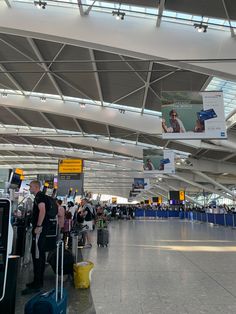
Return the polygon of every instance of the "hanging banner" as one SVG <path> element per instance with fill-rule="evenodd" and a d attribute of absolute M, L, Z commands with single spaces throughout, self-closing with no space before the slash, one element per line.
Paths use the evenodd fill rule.
<path fill-rule="evenodd" d="M 132 186 L 132 191 L 137 191 L 145 189 L 149 184 L 149 179 L 141 178 L 134 178 L 134 182 Z"/>
<path fill-rule="evenodd" d="M 223 93 L 220 91 L 205 91 L 203 92 L 180 91 L 176 92 L 162 92 L 162 139 L 227 139 L 225 116 L 224 111 Z"/>
<path fill-rule="evenodd" d="M 158 174 L 164 174 L 162 173 L 170 174 L 175 172 L 175 154 L 174 152 L 170 150 L 152 149 L 144 149 L 143 152 L 143 163 L 144 173 L 153 174 L 151 173 Z"/>

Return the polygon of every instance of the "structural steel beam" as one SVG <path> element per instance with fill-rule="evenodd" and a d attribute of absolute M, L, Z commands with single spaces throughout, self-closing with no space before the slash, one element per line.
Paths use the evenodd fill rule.
<path fill-rule="evenodd" d="M 148 19 L 139 19 L 130 16 L 123 25 L 116 23 L 111 23 L 111 16 L 105 13 L 99 12 L 94 12 L 93 23 L 88 18 L 78 18 L 77 12 L 72 8 L 66 8 L 69 13 L 65 15 L 64 8 L 54 7 L 50 14 L 50 20 L 47 14 L 42 15 L 40 11 L 33 14 L 22 2 L 15 10 L 6 10 L 2 9 L 0 12 L 0 32 L 5 33 L 66 43 L 83 47 L 100 50 L 123 55 L 145 59 L 150 59 L 154 57 L 165 60 L 167 65 L 169 60 L 180 59 L 186 60 L 186 62 L 169 62 L 173 65 L 179 67 L 210 75 L 219 76 L 227 79 L 234 80 L 236 75 L 236 70 L 233 64 L 224 64 L 220 61 L 215 63 L 199 63 L 197 64 L 187 61 L 196 57 L 203 59 L 208 59 L 217 58 L 222 59 L 236 56 L 236 42 L 228 40 L 228 33 L 212 29 L 211 32 L 207 32 L 204 36 L 206 40 L 202 41 L 202 37 L 196 32 L 189 31 L 192 26 L 177 24 L 173 27 L 172 23 L 167 23 L 158 28 L 153 28 L 153 21 Z M 145 38 L 145 42 L 140 41 L 140 38 Z M 178 40 L 181 35 L 181 46 Z M 102 35 L 106 33 L 106 37 Z"/>
<path fill-rule="evenodd" d="M 221 184 L 219 183 L 218 182 L 207 175 L 199 171 L 194 171 L 194 173 L 195 173 L 206 180 L 219 188 L 223 190 L 227 193 L 231 195 L 231 196 L 235 198 L 235 195 L 232 191 Z"/>
<path fill-rule="evenodd" d="M 165 6 L 165 1 L 167 0 L 160 0 L 158 8 L 158 16 L 156 24 L 157 27 L 160 27 L 162 17 Z"/>
<path fill-rule="evenodd" d="M 230 195 L 227 195 L 218 190 L 216 190 L 204 185 L 204 186 L 195 182 L 191 181 L 190 181 L 186 179 L 182 176 L 174 174 L 172 174 L 173 177 L 181 181 L 183 181 L 189 184 L 197 187 L 201 190 L 209 191 L 210 192 L 221 196 L 225 198 L 228 198 L 234 200 L 235 198 Z"/>

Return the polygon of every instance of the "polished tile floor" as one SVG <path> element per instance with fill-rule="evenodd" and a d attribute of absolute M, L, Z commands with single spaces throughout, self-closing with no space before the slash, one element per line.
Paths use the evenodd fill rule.
<path fill-rule="evenodd" d="M 223 227 L 214 227 L 209 224 L 172 219 L 174 220 L 140 221 L 122 221 L 112 222 L 110 226 L 110 244 L 108 248 L 94 247 L 90 250 L 84 251 L 84 258 L 95 262 L 95 267 L 92 277 L 91 291 L 97 314 L 160 314 L 183 314 L 188 313 L 192 314 L 207 313 L 217 314 L 230 313 L 236 313 L 236 230 Z"/>
<path fill-rule="evenodd" d="M 92 249 L 82 249 L 84 260 L 91 260 L 96 265 L 92 274 L 91 290 L 75 290 L 70 283 L 65 283 L 69 290 L 69 307 L 68 314 L 82 313 L 113 314 L 197 314 L 202 313 L 227 314 L 236 313 L 236 230 L 229 228 L 212 226 L 204 223 L 192 222 L 175 219 L 171 220 L 142 221 L 138 220 L 130 221 L 114 221 L 109 225 L 110 237 L 110 243 L 108 247 L 96 247 L 96 230 L 93 234 L 94 242 Z M 22 278 L 18 286 L 18 291 L 29 276 L 29 272 L 19 274 Z M 18 292 L 17 299 L 17 313 L 23 313 L 20 303 L 24 303 Z M 49 270 L 46 274 L 46 279 L 52 287 L 53 274 Z"/>

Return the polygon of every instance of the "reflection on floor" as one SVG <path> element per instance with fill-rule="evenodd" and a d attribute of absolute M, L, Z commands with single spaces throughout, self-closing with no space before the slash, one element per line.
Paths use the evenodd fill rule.
<path fill-rule="evenodd" d="M 163 221 L 116 221 L 111 223 L 109 227 L 110 235 L 110 242 L 108 248 L 96 247 L 96 230 L 93 234 L 94 239 L 92 249 L 82 249 L 84 260 L 94 261 L 95 267 L 92 275 L 91 294 L 89 290 L 75 290 L 70 282 L 65 283 L 69 290 L 69 303 L 68 314 L 75 313 L 93 313 L 102 314 L 188 314 L 210 313 L 219 314 L 225 313 L 230 314 L 236 313 L 236 230 L 223 227 L 214 227 L 210 225 L 174 219 Z M 20 296 L 19 292 L 28 281 L 29 273 L 26 268 L 18 280 L 17 307 L 16 313 L 23 313 L 23 306 L 27 298 Z M 46 274 L 46 280 L 48 287 L 53 287 L 55 277 L 49 267 Z"/>
<path fill-rule="evenodd" d="M 110 244 L 108 248 L 94 248 L 83 253 L 84 257 L 94 262 L 95 266 L 92 281 L 91 290 L 97 314 L 183 314 L 187 313 L 191 314 L 208 313 L 220 314 L 225 313 L 232 314 L 236 312 L 236 230 L 223 227 L 214 227 L 210 225 L 173 219 L 164 221 L 121 221 L 110 223 Z"/>

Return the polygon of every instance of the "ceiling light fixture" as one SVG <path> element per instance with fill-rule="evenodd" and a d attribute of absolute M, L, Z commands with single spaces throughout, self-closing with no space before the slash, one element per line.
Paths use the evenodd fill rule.
<path fill-rule="evenodd" d="M 45 9 L 47 4 L 47 2 L 41 1 L 34 1 L 34 5 L 39 9 Z"/>
<path fill-rule="evenodd" d="M 125 14 L 125 12 L 120 11 L 121 7 L 121 3 L 119 3 L 119 7 L 118 10 L 114 10 L 112 11 L 112 15 L 115 16 L 116 19 L 119 20 L 124 20 Z"/>
<path fill-rule="evenodd" d="M 119 8 L 117 11 L 112 11 L 112 15 L 115 16 L 116 19 L 119 20 L 124 20 L 125 14 L 125 12 L 121 12 Z"/>
<path fill-rule="evenodd" d="M 40 96 L 40 101 L 42 102 L 46 102 L 46 97 L 42 96 L 41 98 Z"/>
<path fill-rule="evenodd" d="M 207 31 L 208 25 L 202 24 L 201 22 L 200 24 L 196 23 L 195 22 L 194 26 L 197 30 L 198 32 L 203 33 L 203 32 L 206 33 Z"/>

